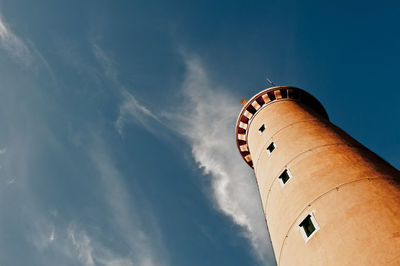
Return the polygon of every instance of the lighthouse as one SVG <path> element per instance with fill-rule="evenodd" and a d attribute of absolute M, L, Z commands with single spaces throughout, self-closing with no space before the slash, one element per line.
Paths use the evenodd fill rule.
<path fill-rule="evenodd" d="M 244 160 L 254 171 L 277 264 L 283 266 L 308 265 L 400 265 L 400 172 L 331 122 L 324 108 L 316 98 L 302 89 L 288 86 L 275 86 L 259 92 L 247 101 L 242 101 L 243 107 L 237 120 L 235 137 L 238 149 Z"/>

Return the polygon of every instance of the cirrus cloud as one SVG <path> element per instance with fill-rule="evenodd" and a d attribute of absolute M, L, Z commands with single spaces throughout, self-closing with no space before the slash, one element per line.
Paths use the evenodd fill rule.
<path fill-rule="evenodd" d="M 23 63 L 24 65 L 29 66 L 32 62 L 32 57 L 31 52 L 28 47 L 10 28 L 4 21 L 0 14 L 0 44 L 3 49 L 14 59 L 19 62 Z"/>

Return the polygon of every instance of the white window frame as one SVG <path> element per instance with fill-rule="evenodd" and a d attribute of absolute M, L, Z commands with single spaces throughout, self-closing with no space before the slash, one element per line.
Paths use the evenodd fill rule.
<path fill-rule="evenodd" d="M 293 176 L 288 168 L 285 168 L 278 177 L 279 181 L 281 185 L 281 187 L 285 186 L 293 177 Z M 283 183 L 283 180 L 280 178 L 279 178 L 284 171 L 287 171 L 289 178 L 286 182 L 287 183 Z"/>
<path fill-rule="evenodd" d="M 311 239 L 320 228 L 314 216 L 314 212 L 315 212 L 314 210 L 309 213 L 306 214 L 303 218 L 300 223 L 298 227 L 301 232 L 302 235 L 305 242 L 306 243 Z M 311 222 L 312 222 L 315 229 L 307 238 L 307 236 L 303 227 L 301 226 L 300 225 L 306 218 L 309 214 L 310 216 Z"/>
<path fill-rule="evenodd" d="M 269 146 L 270 148 L 271 143 L 274 147 L 274 151 L 277 147 L 276 144 L 273 142 L 271 142 L 267 147 L 267 149 L 266 149 L 269 156 L 271 156 L 271 155 L 273 151 L 271 153 L 268 148 Z"/>

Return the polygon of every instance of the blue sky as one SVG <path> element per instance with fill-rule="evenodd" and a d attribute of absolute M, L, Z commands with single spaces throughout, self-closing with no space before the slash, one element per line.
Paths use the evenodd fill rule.
<path fill-rule="evenodd" d="M 275 265 L 253 174 L 236 150 L 234 135 L 235 120 L 241 108 L 239 101 L 267 87 L 265 80 L 267 76 L 279 85 L 293 85 L 307 90 L 321 101 L 333 122 L 399 169 L 400 146 L 399 137 L 400 93 L 397 83 L 399 72 L 399 4 L 395 2 L 349 1 L 125 1 L 54 1 L 0 0 L 0 216 L 0 265 L 167 265 Z"/>

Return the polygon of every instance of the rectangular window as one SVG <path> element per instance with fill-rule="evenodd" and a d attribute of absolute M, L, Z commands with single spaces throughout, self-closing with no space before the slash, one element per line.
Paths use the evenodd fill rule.
<path fill-rule="evenodd" d="M 276 147 L 273 141 L 267 148 L 267 151 L 269 155 L 272 153 L 272 152 Z"/>
<path fill-rule="evenodd" d="M 259 129 L 259 133 L 260 135 L 264 132 L 266 128 L 265 124 L 263 124 Z"/>
<path fill-rule="evenodd" d="M 291 178 L 291 174 L 288 169 L 285 169 L 278 178 L 279 178 L 279 179 L 281 183 L 281 185 L 282 185 L 286 184 L 289 179 Z"/>
<path fill-rule="evenodd" d="M 311 237 L 309 236 L 315 231 L 315 227 L 312 222 L 311 217 L 311 215 L 308 215 L 300 224 L 299 226 L 303 229 L 307 237 Z"/>
<path fill-rule="evenodd" d="M 309 213 L 305 218 L 299 225 L 300 228 L 305 241 L 308 242 L 308 241 L 319 229 L 319 228 L 315 219 L 312 213 Z"/>

